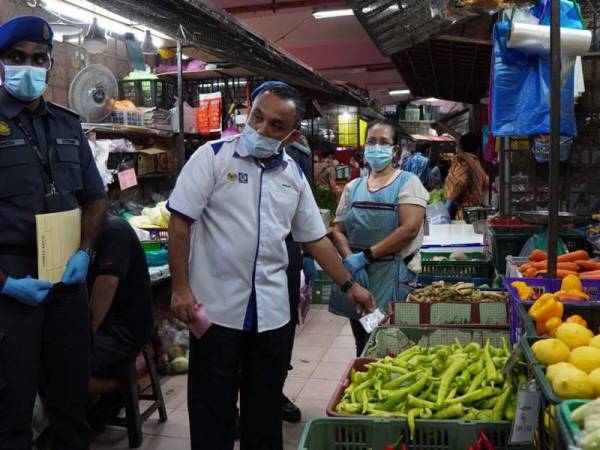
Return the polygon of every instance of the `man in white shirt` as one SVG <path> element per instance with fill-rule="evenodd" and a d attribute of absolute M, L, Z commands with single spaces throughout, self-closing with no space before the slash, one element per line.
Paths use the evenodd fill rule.
<path fill-rule="evenodd" d="M 282 149 L 298 137 L 298 129 L 303 116 L 303 102 L 296 90 L 282 83 L 273 83 L 273 87 L 260 94 L 254 101 L 249 120 L 242 135 L 206 144 L 198 149 L 182 170 L 168 204 L 171 211 L 169 252 L 173 284 L 172 309 L 174 316 L 186 323 L 194 320 L 194 304 L 202 303 L 213 325 L 200 340 L 190 335 L 190 363 L 188 397 L 192 450 L 232 450 L 234 446 L 235 406 L 239 386 L 241 410 L 241 450 L 282 450 L 282 421 L 281 394 L 288 363 L 287 352 L 290 316 L 286 272 L 288 261 L 285 238 L 291 233 L 347 293 L 349 299 L 362 314 L 374 308 L 372 295 L 353 281 L 326 235 L 326 230 L 308 183 L 301 169 Z"/>

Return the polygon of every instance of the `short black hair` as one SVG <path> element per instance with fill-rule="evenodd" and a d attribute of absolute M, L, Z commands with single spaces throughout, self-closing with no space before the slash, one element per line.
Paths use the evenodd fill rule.
<path fill-rule="evenodd" d="M 431 147 L 431 145 L 429 142 L 419 141 L 418 141 L 415 146 L 415 151 L 418 152 L 424 153 L 428 151 Z"/>
<path fill-rule="evenodd" d="M 336 150 L 336 146 L 332 143 L 328 141 L 324 140 L 321 140 L 318 147 L 320 151 L 323 158 L 326 158 L 335 154 Z"/>
<path fill-rule="evenodd" d="M 386 119 L 387 120 L 377 120 L 370 122 L 367 128 L 367 136 L 371 129 L 378 125 L 388 127 L 392 130 L 393 136 L 393 140 L 394 144 L 398 144 L 398 140 L 400 132 L 398 125 L 394 122 Z"/>
<path fill-rule="evenodd" d="M 354 150 L 352 154 L 352 158 L 362 167 L 363 163 L 363 153 L 361 150 L 357 149 L 358 150 Z"/>
<path fill-rule="evenodd" d="M 479 149 L 481 145 L 481 137 L 473 133 L 467 133 L 460 138 L 460 148 L 466 152 L 475 154 Z"/>
<path fill-rule="evenodd" d="M 296 112 L 295 123 L 295 128 L 299 129 L 305 114 L 305 106 L 300 94 L 298 90 L 290 86 L 284 85 L 278 85 L 272 87 L 265 90 L 259 94 L 258 98 L 268 92 L 272 93 L 285 100 L 290 100 L 294 103 Z"/>

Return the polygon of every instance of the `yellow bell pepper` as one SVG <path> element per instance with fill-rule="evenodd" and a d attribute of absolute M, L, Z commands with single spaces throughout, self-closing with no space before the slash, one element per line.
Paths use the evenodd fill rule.
<path fill-rule="evenodd" d="M 553 317 L 546 321 L 545 324 L 544 328 L 545 333 L 552 337 L 554 337 L 558 328 L 562 323 L 562 322 L 561 318 L 557 317 Z"/>
<path fill-rule="evenodd" d="M 520 300 L 529 300 L 532 296 L 534 292 L 532 288 L 530 287 L 525 283 L 521 281 L 515 281 L 510 285 L 516 289 Z"/>
<path fill-rule="evenodd" d="M 548 320 L 554 317 L 562 317 L 564 310 L 564 305 L 556 299 L 553 294 L 544 294 L 532 305 L 528 312 L 531 317 L 538 322 L 545 325 Z"/>
<path fill-rule="evenodd" d="M 565 291 L 569 292 L 574 290 L 575 291 L 583 292 L 582 282 L 578 276 L 571 274 L 563 278 L 561 286 L 561 291 Z"/>

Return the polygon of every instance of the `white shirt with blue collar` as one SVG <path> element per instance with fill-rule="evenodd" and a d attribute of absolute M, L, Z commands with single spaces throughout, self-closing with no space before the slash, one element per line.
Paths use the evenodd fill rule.
<path fill-rule="evenodd" d="M 290 317 L 286 270 L 288 262 L 285 238 L 291 232 L 296 242 L 312 242 L 325 237 L 326 230 L 308 182 L 301 169 L 293 159 L 283 152 L 274 160 L 265 165 L 251 156 L 240 135 L 223 140 L 210 142 L 200 147 L 185 165 L 168 202 L 169 209 L 193 220 L 190 248 L 189 276 L 191 288 L 198 302 L 204 304 L 209 318 L 213 323 L 233 329 L 263 332 L 280 328 L 289 322 Z"/>

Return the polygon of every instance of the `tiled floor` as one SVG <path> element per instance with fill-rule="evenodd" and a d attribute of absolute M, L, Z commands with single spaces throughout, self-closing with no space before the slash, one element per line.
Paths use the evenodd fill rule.
<path fill-rule="evenodd" d="M 296 450 L 306 422 L 311 418 L 325 415 L 326 406 L 350 361 L 355 357 L 354 339 L 347 320 L 329 313 L 323 305 L 312 305 L 305 324 L 298 327 L 293 359 L 294 368 L 287 379 L 284 391 L 302 410 L 302 422 L 298 424 L 283 424 L 285 450 Z M 186 395 L 187 376 L 175 376 L 167 380 L 163 385 L 163 392 L 170 417 L 166 423 L 160 424 L 156 414 L 144 424 L 144 441 L 141 449 L 150 450 L 190 450 Z M 119 429 L 109 429 L 97 438 L 91 450 L 125 450 L 129 448 L 126 433 Z"/>

